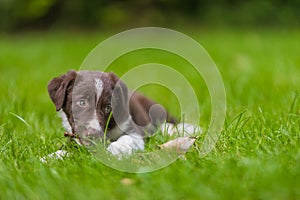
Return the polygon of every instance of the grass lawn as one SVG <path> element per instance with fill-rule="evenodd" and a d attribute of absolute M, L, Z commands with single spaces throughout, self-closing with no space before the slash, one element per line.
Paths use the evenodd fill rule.
<path fill-rule="evenodd" d="M 0 35 L 0 70 L 1 74 L 0 85 L 1 96 L 0 101 L 0 199 L 207 199 L 300 199 L 300 55 L 300 30 L 282 31 L 250 30 L 246 31 L 236 30 L 196 30 L 184 32 L 201 43 L 216 63 L 222 75 L 227 95 L 227 116 L 223 131 L 213 151 L 205 157 L 200 159 L 197 149 L 201 147 L 201 140 L 186 154 L 186 159 L 179 159 L 169 166 L 158 171 L 142 174 L 133 174 L 117 171 L 102 164 L 91 154 L 83 149 L 69 149 L 75 153 L 62 161 L 58 160 L 43 164 L 38 159 L 55 151 L 65 144 L 66 140 L 63 135 L 64 130 L 47 93 L 46 86 L 50 79 L 71 69 L 78 69 L 84 58 L 96 45 L 110 34 L 106 33 L 67 33 L 63 32 L 43 33 L 30 33 L 15 35 Z M 201 126 L 206 130 L 209 123 L 210 109 L 209 95 L 205 89 L 205 83 L 198 83 L 203 89 L 203 101 L 201 105 Z M 113 64 L 127 66 L 149 60 L 142 51 L 143 56 L 120 60 Z M 168 56 L 152 53 L 157 60 L 170 65 L 177 65 L 184 62 Z M 167 103 L 167 107 L 172 110 L 176 103 L 155 92 L 148 92 L 151 96 Z"/>

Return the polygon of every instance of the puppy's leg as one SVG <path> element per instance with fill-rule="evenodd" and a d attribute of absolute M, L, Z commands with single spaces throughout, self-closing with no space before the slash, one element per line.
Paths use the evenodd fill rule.
<path fill-rule="evenodd" d="M 117 141 L 113 142 L 108 146 L 107 150 L 113 154 L 114 155 L 118 156 L 119 158 L 123 156 L 124 155 L 130 155 L 134 152 L 132 151 L 144 150 L 144 141 L 142 137 L 137 135 L 122 135 Z"/>

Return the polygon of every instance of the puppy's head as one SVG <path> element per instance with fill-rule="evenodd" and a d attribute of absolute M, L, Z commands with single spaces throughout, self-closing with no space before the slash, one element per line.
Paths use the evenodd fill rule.
<path fill-rule="evenodd" d="M 126 85 L 118 79 L 116 75 L 112 73 L 99 72 L 93 71 L 82 71 L 78 72 L 70 71 L 65 74 L 50 81 L 48 85 L 48 91 L 51 99 L 55 105 L 57 111 L 62 111 L 63 123 L 67 131 L 72 131 L 73 135 L 78 135 L 82 138 L 87 138 L 92 139 L 102 137 L 106 127 L 110 130 L 116 126 L 116 123 L 113 117 L 109 118 L 112 111 L 112 106 L 119 111 L 118 122 L 124 120 L 129 117 L 128 104 L 128 93 Z M 80 142 L 85 143 L 85 140 Z"/>

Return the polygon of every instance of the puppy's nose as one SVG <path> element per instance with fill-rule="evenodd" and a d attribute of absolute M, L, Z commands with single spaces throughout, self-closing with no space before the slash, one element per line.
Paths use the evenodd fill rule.
<path fill-rule="evenodd" d="M 101 137 L 101 132 L 102 132 L 100 128 L 100 130 L 92 127 L 90 127 L 86 125 L 80 125 L 78 126 L 77 127 L 76 131 L 81 137 L 84 136 L 93 136 L 100 135 Z"/>

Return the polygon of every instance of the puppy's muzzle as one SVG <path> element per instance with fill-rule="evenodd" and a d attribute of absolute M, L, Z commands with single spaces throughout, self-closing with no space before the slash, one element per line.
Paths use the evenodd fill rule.
<path fill-rule="evenodd" d="M 72 137 L 74 138 L 78 138 L 81 144 L 86 145 L 91 145 L 95 144 L 102 138 L 104 134 L 103 131 L 92 128 L 87 128 L 83 126 L 81 126 L 76 130 L 76 134 L 73 134 Z"/>

